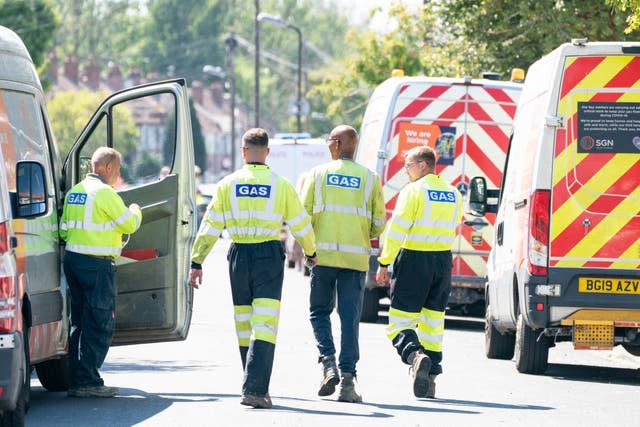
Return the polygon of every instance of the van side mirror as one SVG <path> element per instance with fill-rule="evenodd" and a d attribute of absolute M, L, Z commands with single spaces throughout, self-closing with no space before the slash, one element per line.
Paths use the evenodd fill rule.
<path fill-rule="evenodd" d="M 16 167 L 16 174 L 17 178 L 15 195 L 12 195 L 12 205 L 14 217 L 25 218 L 41 215 L 47 212 L 47 201 L 45 181 L 45 172 L 42 164 L 34 161 L 18 161 Z"/>
<path fill-rule="evenodd" d="M 487 208 L 487 196 L 486 179 L 483 177 L 480 176 L 472 178 L 469 187 L 469 206 L 471 210 L 471 214 L 475 216 L 484 216 L 486 212 Z"/>

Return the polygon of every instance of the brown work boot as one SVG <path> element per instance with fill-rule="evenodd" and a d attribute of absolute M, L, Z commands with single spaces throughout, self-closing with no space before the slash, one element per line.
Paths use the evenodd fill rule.
<path fill-rule="evenodd" d="M 335 391 L 336 386 L 340 381 L 338 370 L 335 359 L 335 356 L 327 356 L 322 359 L 322 379 L 320 387 L 318 393 L 319 396 L 328 396 L 332 395 Z"/>
<path fill-rule="evenodd" d="M 342 373 L 341 378 L 339 390 L 339 394 L 338 401 L 344 402 L 357 403 L 362 402 L 362 397 L 356 390 L 356 379 L 354 375 L 350 373 Z"/>
<path fill-rule="evenodd" d="M 429 374 L 429 390 L 426 396 L 428 398 L 435 398 L 436 386 L 435 379 L 437 375 L 435 374 Z"/>
<path fill-rule="evenodd" d="M 247 394 L 241 396 L 241 401 L 239 402 L 243 405 L 248 406 L 254 407 L 252 408 L 268 409 L 272 408 L 272 402 L 268 393 L 266 395 L 262 396 Z"/>
<path fill-rule="evenodd" d="M 109 398 L 117 396 L 119 393 L 119 389 L 116 387 L 110 387 L 102 385 L 103 386 L 88 386 L 72 388 L 68 390 L 67 395 L 70 397 L 88 398 L 90 397 Z"/>
<path fill-rule="evenodd" d="M 410 370 L 413 378 L 413 388 L 414 396 L 421 398 L 428 397 L 430 385 L 429 378 L 429 373 L 431 366 L 431 361 L 429 357 L 421 351 L 415 351 L 409 356 L 408 360 L 411 366 Z"/>

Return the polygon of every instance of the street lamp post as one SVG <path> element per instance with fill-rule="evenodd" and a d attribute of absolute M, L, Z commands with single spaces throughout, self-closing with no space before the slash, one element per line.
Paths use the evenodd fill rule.
<path fill-rule="evenodd" d="M 278 17 L 265 13 L 259 13 L 257 16 L 257 22 L 266 21 L 283 28 L 288 28 L 294 30 L 298 36 L 298 58 L 297 81 L 296 117 L 297 121 L 297 132 L 302 133 L 301 119 L 302 111 L 302 54 L 303 40 L 300 28 Z"/>
<path fill-rule="evenodd" d="M 231 112 L 230 135 L 230 153 L 232 168 L 234 171 L 236 167 L 236 140 L 235 127 L 236 94 L 234 58 L 234 51 L 237 45 L 234 31 L 230 30 L 225 39 L 226 50 L 227 52 L 227 73 L 230 86 L 230 94 L 231 98 L 230 103 Z"/>

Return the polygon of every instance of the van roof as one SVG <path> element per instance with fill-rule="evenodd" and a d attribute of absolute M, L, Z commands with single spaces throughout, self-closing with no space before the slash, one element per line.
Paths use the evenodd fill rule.
<path fill-rule="evenodd" d="M 387 86 L 396 87 L 402 84 L 412 84 L 416 83 L 423 84 L 456 85 L 465 85 L 465 78 L 434 77 L 424 76 L 419 76 L 405 77 L 393 77 L 388 79 L 381 83 L 379 87 Z M 471 85 L 480 85 L 486 87 L 497 87 L 506 89 L 510 88 L 517 89 L 522 89 L 522 83 L 507 81 L 493 80 L 478 78 L 480 79 L 471 79 Z"/>
<path fill-rule="evenodd" d="M 629 47 L 636 49 L 640 49 L 640 42 L 631 42 L 616 41 L 612 42 L 576 42 L 564 43 L 549 53 L 547 55 L 556 55 L 560 54 L 564 56 L 606 55 L 610 55 L 614 54 L 618 55 L 625 54 L 638 54 L 640 52 L 636 51 L 629 53 L 623 52 L 623 48 Z"/>
<path fill-rule="evenodd" d="M 18 35 L 10 29 L 0 25 L 0 57 L 3 57 L 0 61 L 0 80 L 13 81 L 33 86 L 41 90 L 40 81 L 31 58 L 24 44 Z"/>

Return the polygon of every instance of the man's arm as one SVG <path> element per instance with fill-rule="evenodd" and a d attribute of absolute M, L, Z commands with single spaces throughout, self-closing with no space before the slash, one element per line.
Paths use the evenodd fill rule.
<path fill-rule="evenodd" d="M 387 266 L 392 263 L 399 251 L 401 246 L 410 230 L 415 220 L 415 211 L 412 198 L 412 187 L 407 185 L 400 193 L 392 217 L 388 223 L 381 242 L 382 248 L 382 252 L 378 259 L 379 264 L 383 266 Z"/>
<path fill-rule="evenodd" d="M 312 258 L 315 254 L 316 250 L 315 239 L 315 235 L 311 223 L 311 218 L 303 206 L 292 185 L 285 180 L 281 180 L 279 184 L 286 183 L 285 188 L 286 193 L 285 196 L 286 203 L 284 215 L 285 222 L 287 223 L 291 232 L 294 237 L 301 245 L 306 256 Z"/>
<path fill-rule="evenodd" d="M 142 216 L 141 210 L 138 205 L 134 203 L 129 207 L 126 206 L 121 198 L 116 191 L 110 188 L 106 188 L 98 191 L 96 195 L 96 203 L 105 214 L 109 218 L 114 222 L 116 231 L 125 234 L 132 234 L 140 227 Z"/>
<path fill-rule="evenodd" d="M 386 212 L 382 188 L 378 176 L 374 174 L 375 180 L 373 187 L 371 213 L 372 211 L 372 218 L 370 234 L 370 239 L 378 237 L 384 230 L 386 222 Z"/>

